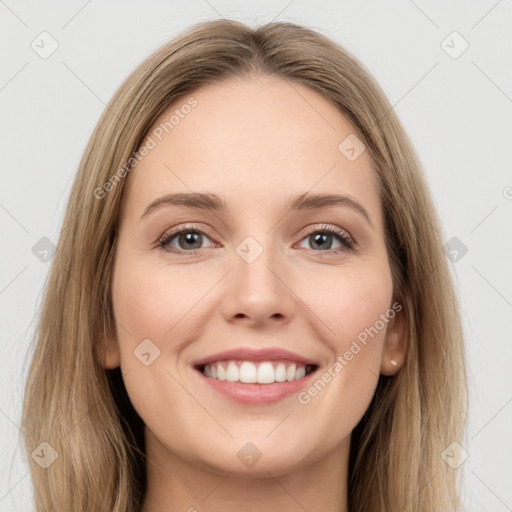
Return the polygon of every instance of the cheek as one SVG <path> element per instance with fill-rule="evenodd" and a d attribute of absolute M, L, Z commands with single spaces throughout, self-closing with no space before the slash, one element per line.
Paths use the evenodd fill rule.
<path fill-rule="evenodd" d="M 348 286 L 340 296 L 337 303 L 337 312 L 333 311 L 332 319 L 337 337 L 333 345 L 336 349 L 336 353 L 340 355 L 348 351 L 357 343 L 365 348 L 364 352 L 370 352 L 379 351 L 385 334 L 387 323 L 382 320 L 390 306 L 391 289 L 387 287 L 379 287 L 375 282 L 371 285 L 365 287 L 359 280 L 351 290 Z M 357 347 L 351 351 L 358 354 Z M 348 353 L 346 357 L 350 360 L 352 356 Z"/>
<path fill-rule="evenodd" d="M 339 355 L 350 349 L 353 341 L 358 340 L 363 344 L 370 339 L 375 340 L 374 346 L 378 346 L 385 333 L 386 324 L 381 320 L 391 306 L 392 292 L 392 279 L 390 270 L 384 259 L 364 265 L 348 266 L 326 276 L 318 276 L 313 280 L 306 280 L 302 287 L 304 301 L 318 316 L 327 327 L 328 335 L 325 340 L 334 352 Z M 373 351 L 368 342 L 368 351 Z"/>
<path fill-rule="evenodd" d="M 346 435 L 355 426 L 369 405 L 379 378 L 382 353 L 387 327 L 394 314 L 391 307 L 392 291 L 392 279 L 389 266 L 376 263 L 361 269 L 346 269 L 336 278 L 331 278 L 327 293 L 320 294 L 317 287 L 311 287 L 309 295 L 311 301 L 329 330 L 329 334 L 325 339 L 325 344 L 329 346 L 332 357 L 326 368 L 321 369 L 312 385 L 298 397 L 300 403 L 309 411 L 315 411 L 315 421 L 333 422 L 348 428 Z"/>
<path fill-rule="evenodd" d="M 126 329 L 117 330 L 121 340 L 126 339 L 128 333 L 134 342 L 147 338 L 152 339 L 156 344 L 162 345 L 164 338 L 168 344 L 169 338 L 175 338 L 177 333 L 183 325 L 189 324 L 194 315 L 193 309 L 201 300 L 211 285 L 208 276 L 202 281 L 190 275 L 190 268 L 184 268 L 176 270 L 162 267 L 148 268 L 147 266 L 127 263 L 117 267 L 112 289 L 115 317 Z"/>
<path fill-rule="evenodd" d="M 190 397 L 176 382 L 183 381 L 182 369 L 177 364 L 183 345 L 200 336 L 197 330 L 201 325 L 197 317 L 200 307 L 194 307 L 213 283 L 204 282 L 200 287 L 200 279 L 191 279 L 189 267 L 184 266 L 177 271 L 158 265 L 148 265 L 126 257 L 119 259 L 116 265 L 112 285 L 112 293 L 123 377 L 128 395 L 136 411 L 145 423 L 157 431 L 163 426 L 173 431 L 175 423 L 175 410 L 181 411 L 181 422 L 198 423 L 204 419 Z"/>

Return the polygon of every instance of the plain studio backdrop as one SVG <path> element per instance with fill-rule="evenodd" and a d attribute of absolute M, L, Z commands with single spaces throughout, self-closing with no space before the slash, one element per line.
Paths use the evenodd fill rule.
<path fill-rule="evenodd" d="M 422 163 L 442 220 L 446 249 L 462 305 L 469 364 L 471 410 L 466 439 L 461 449 L 465 482 L 465 504 L 470 512 L 503 512 L 512 510 L 512 448 L 509 436 L 512 429 L 512 337 L 510 333 L 512 314 L 512 81 L 512 2 L 508 0 L 429 2 L 422 0 L 371 1 L 281 0 L 255 2 L 215 0 L 193 0 L 188 2 L 140 1 L 111 1 L 107 6 L 97 0 L 48 2 L 1 0 L 0 5 L 0 211 L 1 240 L 0 265 L 0 306 L 2 313 L 0 372 L 0 512 L 29 512 L 32 492 L 27 463 L 18 438 L 23 390 L 27 369 L 25 353 L 29 350 L 37 309 L 74 175 L 88 139 L 107 102 L 129 73 L 149 54 L 192 24 L 221 17 L 232 18 L 254 25 L 274 20 L 298 22 L 329 36 L 361 60 L 381 85 L 411 138 Z"/>

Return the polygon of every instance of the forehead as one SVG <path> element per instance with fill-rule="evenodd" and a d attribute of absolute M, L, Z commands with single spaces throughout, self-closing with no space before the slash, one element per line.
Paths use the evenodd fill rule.
<path fill-rule="evenodd" d="M 357 136 L 355 128 L 343 114 L 324 97 L 304 85 L 279 78 L 266 76 L 247 79 L 234 78 L 206 86 L 179 100 L 165 111 L 148 132 L 147 145 L 152 147 L 131 172 L 127 194 L 130 210 L 142 211 L 148 203 L 160 195 L 172 192 L 212 192 L 224 198 L 231 208 L 256 207 L 264 201 L 267 206 L 284 204 L 288 197 L 304 192 L 349 194 L 359 199 L 369 210 L 374 209 L 374 218 L 379 219 L 379 201 L 368 154 L 365 150 L 355 159 L 349 159 L 345 150 Z"/>

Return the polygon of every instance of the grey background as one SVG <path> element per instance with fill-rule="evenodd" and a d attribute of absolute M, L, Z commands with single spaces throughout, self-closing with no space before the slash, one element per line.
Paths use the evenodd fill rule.
<path fill-rule="evenodd" d="M 33 247 L 45 236 L 55 244 L 75 171 L 91 132 L 107 102 L 126 76 L 151 52 L 193 23 L 222 16 L 256 24 L 276 19 L 302 23 L 336 40 L 364 63 L 383 88 L 411 137 L 423 165 L 443 223 L 445 241 L 467 247 L 467 253 L 450 263 L 460 295 L 468 349 L 471 396 L 471 413 L 464 448 L 469 456 L 463 464 L 465 476 L 465 502 L 469 511 L 512 511 L 512 446 L 510 440 L 512 421 L 512 347 L 510 329 L 512 314 L 512 159 L 510 148 L 512 141 L 512 2 L 508 0 L 435 2 L 404 0 L 378 2 L 277 0 L 259 2 L 211 0 L 194 0 L 189 2 L 137 1 L 101 3 L 97 0 L 48 2 L 0 0 L 0 213 L 1 243 L 0 260 L 0 309 L 2 314 L 0 372 L 0 511 L 30 511 L 31 485 L 26 461 L 19 444 L 21 404 L 31 334 L 49 265 L 34 254 Z M 41 32 L 47 31 L 58 44 L 57 50 L 45 60 L 30 46 L 41 44 Z M 470 45 L 465 52 L 453 58 L 463 47 L 454 30 Z M 50 49 L 50 38 L 43 45 Z"/>

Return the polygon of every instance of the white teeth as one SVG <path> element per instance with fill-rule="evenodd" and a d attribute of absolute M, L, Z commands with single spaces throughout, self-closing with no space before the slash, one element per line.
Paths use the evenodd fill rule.
<path fill-rule="evenodd" d="M 271 383 L 275 382 L 275 373 L 271 362 L 262 362 L 259 366 L 257 372 L 257 383 Z"/>
<path fill-rule="evenodd" d="M 226 380 L 230 382 L 236 382 L 240 380 L 239 377 L 239 370 L 237 365 L 232 361 L 228 363 L 228 366 L 226 372 Z"/>
<path fill-rule="evenodd" d="M 275 380 L 278 382 L 285 382 L 286 380 L 286 368 L 284 364 L 280 363 L 275 370 Z"/>
<path fill-rule="evenodd" d="M 286 379 L 287 381 L 291 381 L 295 380 L 296 370 L 296 366 L 293 362 L 288 368 L 286 372 Z"/>
<path fill-rule="evenodd" d="M 236 361 L 232 360 L 208 364 L 205 365 L 203 372 L 205 376 L 223 381 L 249 383 L 270 384 L 276 382 L 294 381 L 305 377 L 307 373 L 305 365 L 286 362 L 267 361 L 256 363 L 249 361 Z"/>
<path fill-rule="evenodd" d="M 239 378 L 240 382 L 249 383 L 256 383 L 258 380 L 258 371 L 256 367 L 252 362 L 245 361 L 240 365 L 239 372 Z"/>

